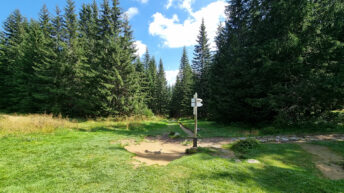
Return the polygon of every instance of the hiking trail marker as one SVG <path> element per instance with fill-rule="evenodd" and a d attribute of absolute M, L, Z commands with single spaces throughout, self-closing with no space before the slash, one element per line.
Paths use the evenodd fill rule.
<path fill-rule="evenodd" d="M 193 143 L 193 147 L 196 148 L 197 148 L 197 127 L 198 129 L 197 124 L 197 109 L 198 107 L 202 107 L 203 106 L 202 102 L 203 100 L 199 98 L 198 97 L 197 93 L 196 92 L 194 96 L 191 100 L 191 107 L 193 107 L 193 111 L 195 123 L 194 134 Z"/>

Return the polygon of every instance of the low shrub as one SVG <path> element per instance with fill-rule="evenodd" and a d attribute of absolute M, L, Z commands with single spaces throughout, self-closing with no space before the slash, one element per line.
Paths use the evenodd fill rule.
<path fill-rule="evenodd" d="M 198 148 L 191 147 L 193 148 L 190 148 L 186 149 L 185 153 L 188 154 L 194 154 L 198 152 L 198 150 L 197 152 Z"/>
<path fill-rule="evenodd" d="M 208 148 L 196 147 L 198 148 L 193 147 L 191 148 L 186 149 L 185 153 L 188 154 L 203 153 L 213 153 L 215 152 Z"/>
<path fill-rule="evenodd" d="M 237 142 L 233 145 L 232 144 L 231 148 L 234 152 L 243 154 L 248 153 L 252 150 L 258 148 L 260 146 L 260 142 L 258 140 L 254 139 L 247 139 L 245 140 L 241 140 Z"/>

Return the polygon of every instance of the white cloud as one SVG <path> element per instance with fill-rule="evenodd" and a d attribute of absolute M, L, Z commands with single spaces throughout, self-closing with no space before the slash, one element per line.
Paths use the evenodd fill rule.
<path fill-rule="evenodd" d="M 135 44 L 137 51 L 137 53 L 136 53 L 139 57 L 143 56 L 146 51 L 147 47 L 147 46 L 140 41 L 136 41 Z"/>
<path fill-rule="evenodd" d="M 167 0 L 167 4 L 165 6 L 166 9 L 168 9 L 172 6 L 175 1 L 176 1 L 180 2 L 178 4 L 179 6 L 178 7 L 182 9 L 186 9 L 190 14 L 192 11 L 192 10 L 191 6 L 193 2 L 194 4 L 195 0 Z"/>
<path fill-rule="evenodd" d="M 169 9 L 172 5 L 174 0 L 168 0 L 167 4 L 165 6 L 166 9 Z"/>
<path fill-rule="evenodd" d="M 172 70 L 168 71 L 165 71 L 166 75 L 166 79 L 168 83 L 168 85 L 172 86 L 173 85 L 176 83 L 176 78 L 179 72 L 179 70 Z"/>
<path fill-rule="evenodd" d="M 158 12 L 153 15 L 153 22 L 150 23 L 149 28 L 149 33 L 154 36 L 159 36 L 163 41 L 164 46 L 171 48 L 179 48 L 185 46 L 192 46 L 196 44 L 196 39 L 198 35 L 200 26 L 203 18 L 204 18 L 206 27 L 207 28 L 208 38 L 210 39 L 212 50 L 215 45 L 214 40 L 216 33 L 218 25 L 225 17 L 224 11 L 227 4 L 224 0 L 218 0 L 197 11 L 193 12 L 191 6 L 194 0 L 183 0 L 180 7 L 186 10 L 189 14 L 188 18 L 181 23 L 177 15 L 173 15 L 172 18 L 168 18 Z"/>
<path fill-rule="evenodd" d="M 129 20 L 139 13 L 139 10 L 135 7 L 130 7 L 125 13 L 127 16 Z"/>
<path fill-rule="evenodd" d="M 196 0 L 183 0 L 179 5 L 179 7 L 186 10 L 191 14 L 192 14 L 192 3 Z"/>
<path fill-rule="evenodd" d="M 141 3 L 145 4 L 146 2 L 147 4 L 149 0 L 136 0 L 139 1 Z"/>

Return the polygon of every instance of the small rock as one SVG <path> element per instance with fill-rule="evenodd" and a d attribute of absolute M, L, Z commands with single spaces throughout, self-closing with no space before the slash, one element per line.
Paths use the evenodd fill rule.
<path fill-rule="evenodd" d="M 288 142 L 290 140 L 287 138 L 282 138 L 281 140 L 284 142 Z"/>
<path fill-rule="evenodd" d="M 259 164 L 260 162 L 260 161 L 253 159 L 249 159 L 248 158 L 247 163 L 254 164 Z"/>
<path fill-rule="evenodd" d="M 271 142 L 275 141 L 275 139 L 273 138 L 268 138 L 268 141 Z"/>
<path fill-rule="evenodd" d="M 235 159 L 236 164 L 237 163 L 241 163 L 241 160 L 239 159 Z"/>
<path fill-rule="evenodd" d="M 294 136 L 289 139 L 292 141 L 298 141 L 299 139 L 300 138 Z"/>
<path fill-rule="evenodd" d="M 246 140 L 246 137 L 241 137 L 238 139 L 242 140 Z"/>

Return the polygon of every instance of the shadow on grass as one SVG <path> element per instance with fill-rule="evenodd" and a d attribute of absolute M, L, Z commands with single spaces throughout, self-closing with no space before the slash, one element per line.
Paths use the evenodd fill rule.
<path fill-rule="evenodd" d="M 124 136 L 154 136 L 161 135 L 170 131 L 173 127 L 168 127 L 167 124 L 163 123 L 132 123 L 134 124 L 130 124 L 127 126 L 120 125 L 116 126 L 103 126 L 93 127 L 89 129 L 78 129 L 78 131 L 85 132 L 100 132 L 111 133 Z"/>
<path fill-rule="evenodd" d="M 124 147 L 118 145 L 116 146 L 112 146 L 107 149 L 111 150 L 115 150 L 128 152 L 127 151 Z"/>
<path fill-rule="evenodd" d="M 297 144 L 264 144 L 258 149 L 248 154 L 249 158 L 257 159 L 261 161 L 259 165 L 244 163 L 229 163 L 232 169 L 225 170 L 222 168 L 217 168 L 204 172 L 196 174 L 194 177 L 199 179 L 220 180 L 227 180 L 235 183 L 241 186 L 252 184 L 268 192 L 309 192 L 316 193 L 321 192 L 342 193 L 344 189 L 344 180 L 332 181 L 321 176 L 320 172 L 316 169 L 311 161 L 310 155 L 302 150 Z M 203 154 L 199 156 L 200 160 L 208 161 L 214 157 Z"/>
<path fill-rule="evenodd" d="M 284 168 L 273 166 L 264 166 L 263 168 L 247 167 L 245 171 L 240 171 L 236 170 L 228 171 L 213 172 L 206 174 L 200 174 L 195 176 L 195 178 L 203 179 L 216 180 L 214 181 L 223 180 L 227 180 L 239 185 L 240 186 L 244 186 L 248 184 L 252 185 L 254 187 L 258 187 L 263 190 L 267 192 L 286 192 L 290 193 L 293 192 L 297 193 L 304 192 L 321 193 L 325 192 L 332 193 L 341 193 L 344 189 L 344 181 L 333 181 L 316 177 L 304 172 L 291 169 Z"/>
<path fill-rule="evenodd" d="M 149 154 L 139 153 L 135 153 L 135 156 L 138 157 L 153 161 L 167 161 L 169 162 L 180 158 L 186 154 L 181 154 L 178 152 L 176 153 L 165 153 L 157 154 L 153 153 Z"/>

